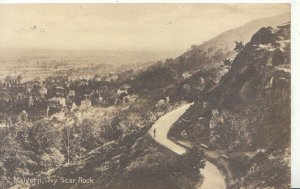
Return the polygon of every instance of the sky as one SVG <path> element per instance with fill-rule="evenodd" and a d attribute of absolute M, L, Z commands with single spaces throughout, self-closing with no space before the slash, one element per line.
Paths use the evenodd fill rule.
<path fill-rule="evenodd" d="M 72 50 L 96 50 L 119 51 L 184 51 L 189 48 L 192 44 L 199 44 L 229 29 L 240 26 L 254 19 L 273 16 L 284 13 L 289 11 L 290 7 L 288 4 L 174 4 L 0 4 L 0 49 L 33 49 Z"/>

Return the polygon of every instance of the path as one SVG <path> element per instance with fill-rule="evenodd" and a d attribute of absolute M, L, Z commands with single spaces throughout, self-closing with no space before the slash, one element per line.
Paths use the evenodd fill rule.
<path fill-rule="evenodd" d="M 180 107 L 164 115 L 156 121 L 148 132 L 153 139 L 158 143 L 167 148 L 180 155 L 184 154 L 187 150 L 181 146 L 176 144 L 169 139 L 168 139 L 167 135 L 169 131 L 172 126 L 185 112 L 192 104 L 191 102 L 191 104 L 187 104 Z M 226 187 L 225 178 L 220 172 L 217 167 L 208 161 L 206 161 L 206 165 L 203 170 L 202 168 L 201 173 L 204 177 L 204 182 L 196 186 L 197 189 L 225 189 Z M 155 138 L 154 135 L 154 128 L 155 130 Z"/>
<path fill-rule="evenodd" d="M 169 149 L 176 153 L 180 155 L 185 153 L 186 149 L 176 144 L 166 137 L 172 125 L 177 121 L 180 116 L 184 114 L 186 110 L 190 107 L 191 103 L 186 105 L 182 106 L 164 115 L 156 121 L 149 131 L 148 132 L 152 137 L 155 141 Z M 154 128 L 156 131 L 156 135 L 154 138 Z"/>

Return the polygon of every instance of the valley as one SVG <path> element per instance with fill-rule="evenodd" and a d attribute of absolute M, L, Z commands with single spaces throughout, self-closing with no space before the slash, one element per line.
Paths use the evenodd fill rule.
<path fill-rule="evenodd" d="M 242 188 L 257 189 L 270 188 L 281 189 L 290 187 L 290 50 L 290 28 L 289 13 L 278 16 L 252 21 L 240 27 L 222 33 L 214 38 L 199 45 L 194 45 L 180 55 L 171 57 L 160 53 L 150 54 L 113 55 L 93 55 L 74 53 L 59 55 L 47 54 L 44 58 L 42 52 L 36 53 L 42 57 L 30 56 L 19 61 L 14 65 L 3 56 L 0 60 L 5 62 L 1 71 L 0 94 L 0 165 L 1 186 L 6 189 L 38 189 L 42 188 L 75 189 L 203 189 L 221 188 L 236 189 Z M 23 182 L 24 179 L 38 179 L 42 182 L 35 183 Z M 54 180 L 58 181 L 53 185 Z"/>

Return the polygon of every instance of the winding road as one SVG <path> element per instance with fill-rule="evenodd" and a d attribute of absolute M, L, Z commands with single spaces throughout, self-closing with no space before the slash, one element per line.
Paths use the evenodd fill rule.
<path fill-rule="evenodd" d="M 180 155 L 186 153 L 186 149 L 176 144 L 169 139 L 168 139 L 167 135 L 169 131 L 172 126 L 185 112 L 192 104 L 193 103 L 190 103 L 182 106 L 164 115 L 155 122 L 148 132 L 153 139 L 158 143 L 163 146 Z M 224 176 L 223 176 L 218 168 L 214 165 L 208 161 L 206 161 L 206 165 L 203 170 L 202 168 L 200 173 L 204 176 L 204 180 L 203 182 L 196 185 L 196 189 L 226 189 L 226 185 Z M 155 132 L 155 137 L 154 135 Z"/>

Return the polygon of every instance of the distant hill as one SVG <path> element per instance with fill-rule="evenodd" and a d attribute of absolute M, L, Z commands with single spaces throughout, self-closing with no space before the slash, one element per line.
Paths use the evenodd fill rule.
<path fill-rule="evenodd" d="M 230 49 L 234 49 L 234 45 L 233 40 L 248 42 L 251 38 L 253 34 L 254 33 L 259 29 L 264 26 L 276 26 L 289 21 L 290 19 L 290 13 L 284 13 L 286 14 L 277 15 L 277 16 L 260 19 L 253 20 L 244 25 L 240 27 L 229 30 L 223 33 L 200 45 L 199 48 L 203 49 L 207 49 L 214 46 L 219 47 L 227 47 Z"/>
<path fill-rule="evenodd" d="M 228 70 L 223 64 L 223 59 L 233 59 L 237 53 L 233 50 L 235 45 L 234 41 L 243 41 L 245 44 L 249 42 L 253 34 L 257 32 L 260 28 L 264 27 L 280 25 L 289 21 L 290 19 L 290 13 L 256 20 L 254 20 L 242 26 L 225 32 L 210 40 L 198 46 L 192 46 L 191 49 L 174 59 L 170 58 L 167 59 L 163 62 L 159 62 L 140 72 L 131 83 L 134 87 L 135 92 L 140 93 L 143 91 L 148 95 L 152 97 L 163 98 L 162 94 L 171 95 L 171 101 L 172 97 L 171 93 L 175 94 L 173 97 L 176 98 L 182 94 L 184 84 L 186 89 L 190 88 L 198 91 L 196 94 L 203 90 L 205 85 L 209 83 L 210 87 L 206 88 L 208 89 L 218 83 L 220 79 Z M 167 91 L 173 91 L 169 93 L 162 93 L 164 87 L 168 87 Z M 150 95 L 148 90 L 145 91 L 145 87 L 154 93 Z"/>
<path fill-rule="evenodd" d="M 195 57 L 202 53 L 201 57 L 197 60 L 203 59 L 207 61 L 201 61 L 202 66 L 199 67 L 204 68 L 212 68 L 219 67 L 222 62 L 224 58 L 233 58 L 236 54 L 233 49 L 234 49 L 235 45 L 234 41 L 242 41 L 245 43 L 249 42 L 253 34 L 261 28 L 263 27 L 280 25 L 289 21 L 290 21 L 290 12 L 287 13 L 271 17 L 253 20 L 239 27 L 226 31 L 215 37 L 197 46 L 192 46 L 192 48 L 178 57 L 176 62 L 180 62 L 178 61 L 186 58 L 187 62 L 191 59 L 195 59 Z M 197 66 L 192 66 L 192 70 L 195 70 L 199 65 Z M 198 60 L 198 64 L 200 63 Z"/>

